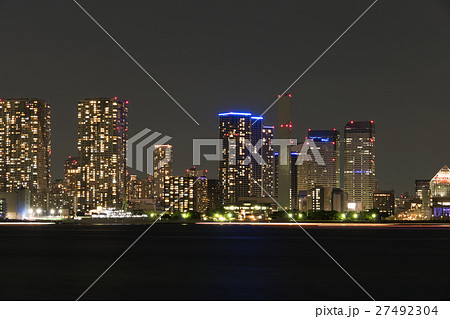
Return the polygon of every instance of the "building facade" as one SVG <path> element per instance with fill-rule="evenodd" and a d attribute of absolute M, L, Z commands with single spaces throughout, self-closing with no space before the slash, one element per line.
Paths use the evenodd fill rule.
<path fill-rule="evenodd" d="M 49 207 L 54 210 L 57 209 L 65 209 L 69 208 L 70 204 L 69 203 L 70 198 L 69 198 L 67 189 L 66 188 L 62 179 L 57 179 L 53 180 L 51 185 L 49 197 Z"/>
<path fill-rule="evenodd" d="M 251 156 L 251 163 L 252 179 L 251 188 L 250 192 L 252 197 L 263 197 L 264 192 L 261 187 L 263 184 L 263 173 L 264 165 L 258 162 L 255 156 Z M 262 159 L 263 147 L 263 117 L 257 117 L 251 116 L 251 141 L 253 149 L 253 153 L 258 153 Z"/>
<path fill-rule="evenodd" d="M 78 157 L 69 156 L 64 163 L 64 186 L 67 191 L 68 201 L 68 209 L 71 214 L 77 211 L 78 196 L 78 191 L 81 181 L 81 169 Z"/>
<path fill-rule="evenodd" d="M 377 181 L 375 175 L 375 125 L 373 121 L 351 121 L 345 126 L 344 137 L 344 189 L 348 194 L 348 200 L 351 202 L 360 203 L 363 210 L 371 209 L 373 206 L 373 194 L 376 190 L 377 186 Z"/>
<path fill-rule="evenodd" d="M 127 200 L 129 201 L 139 199 L 149 199 L 153 198 L 152 193 L 153 195 L 152 188 L 152 179 L 149 175 L 147 178 L 140 178 L 136 175 L 130 174 L 127 177 Z"/>
<path fill-rule="evenodd" d="M 285 161 L 285 159 L 279 157 L 278 159 L 277 184 L 276 184 L 278 199 L 279 204 L 285 209 L 291 209 L 291 162 L 288 157 Z M 292 94 L 286 94 L 279 97 L 277 108 L 278 108 L 277 139 L 286 140 L 291 140 L 292 131 L 291 110 L 291 102 Z M 288 147 L 287 155 L 291 153 L 290 147 Z"/>
<path fill-rule="evenodd" d="M 207 209 L 208 211 L 212 211 L 221 208 L 223 205 L 223 193 L 221 188 L 221 184 L 222 185 L 218 179 L 208 179 L 207 184 L 207 193 L 208 205 Z"/>
<path fill-rule="evenodd" d="M 125 202 L 126 192 L 126 148 L 128 125 L 128 101 L 115 97 L 113 98 L 90 98 L 79 101 L 78 106 L 78 156 L 80 168 L 80 179 L 77 192 L 77 210 L 85 212 L 99 207 L 122 208 Z"/>
<path fill-rule="evenodd" d="M 391 191 L 375 191 L 373 195 L 373 208 L 378 210 L 380 214 L 384 215 L 385 217 L 393 215 L 395 212 L 395 193 L 392 189 Z"/>
<path fill-rule="evenodd" d="M 337 188 L 318 186 L 320 187 L 313 187 L 307 191 L 307 205 L 308 211 L 330 211 L 343 212 L 347 210 L 347 196 L 343 189 Z"/>
<path fill-rule="evenodd" d="M 10 192 L 0 192 L 0 218 L 17 219 L 26 219 L 34 216 L 34 214 L 31 208 L 31 191 L 27 189 L 23 189 Z M 43 209 L 40 209 L 41 214 Z"/>
<path fill-rule="evenodd" d="M 286 210 L 295 210 L 299 209 L 299 199 L 298 178 L 298 172 L 296 164 L 300 154 L 299 152 L 296 152 L 293 146 L 289 155 L 288 153 L 288 160 L 290 169 L 289 174 L 290 179 L 289 183 L 288 196 L 288 203 L 287 207 L 282 207 Z M 282 167 L 280 167 L 280 152 L 274 152 L 274 186 L 275 184 L 274 191 L 275 197 L 279 197 L 279 178 L 280 170 L 282 170 Z"/>
<path fill-rule="evenodd" d="M 324 163 L 320 163 L 309 153 L 311 160 L 307 160 L 302 163 L 302 165 L 297 165 L 299 180 L 298 188 L 301 190 L 307 190 L 312 187 L 319 186 L 338 188 L 340 187 L 340 177 L 341 173 L 340 164 L 340 133 L 335 129 L 331 130 L 308 130 L 308 140 L 306 143 L 313 141 Z M 295 147 L 299 153 L 304 146 L 304 142 Z"/>
<path fill-rule="evenodd" d="M 252 172 L 251 165 L 246 164 L 246 159 L 251 154 L 245 144 L 245 141 L 251 141 L 252 132 L 251 128 L 252 122 L 250 113 L 227 112 L 229 113 L 219 113 L 219 138 L 222 142 L 222 159 L 219 163 L 219 178 L 223 194 L 224 203 L 236 203 L 240 197 L 247 197 L 251 196 Z"/>
<path fill-rule="evenodd" d="M 207 201 L 208 192 L 207 179 L 204 177 L 171 176 L 170 178 L 166 179 L 164 187 L 164 209 L 173 212 L 196 212 L 203 213 L 207 211 L 208 207 L 208 199 Z"/>
<path fill-rule="evenodd" d="M 7 192 L 12 192 L 16 190 L 25 189 L 35 192 L 48 191 L 51 179 L 50 172 L 51 138 L 50 119 L 50 107 L 48 103 L 42 99 L 38 99 L 18 98 L 20 99 L 0 99 L 0 191 Z"/>
<path fill-rule="evenodd" d="M 430 181 L 432 216 L 436 218 L 450 218 L 450 170 L 447 166 L 443 166 L 439 171 Z"/>
<path fill-rule="evenodd" d="M 173 176 L 173 158 L 172 145 L 167 144 L 163 145 L 156 145 L 153 154 L 153 186 L 154 198 L 157 204 L 163 206 L 164 204 L 165 183 Z"/>
<path fill-rule="evenodd" d="M 308 198 L 308 211 L 332 211 L 332 187 L 315 187 L 307 190 Z"/>
<path fill-rule="evenodd" d="M 207 177 L 207 170 L 205 169 L 199 169 L 194 166 L 193 168 L 187 169 L 184 175 L 186 177 Z"/>
<path fill-rule="evenodd" d="M 268 197 L 267 193 L 271 196 L 275 196 L 274 184 L 275 182 L 274 170 L 275 170 L 274 154 L 274 150 L 272 145 L 272 141 L 274 137 L 274 126 L 268 126 L 264 125 L 262 129 L 262 137 L 263 141 L 262 148 L 262 157 L 266 165 L 263 165 L 262 170 L 262 184 L 263 188 L 267 191 L 262 193 L 262 197 Z"/>

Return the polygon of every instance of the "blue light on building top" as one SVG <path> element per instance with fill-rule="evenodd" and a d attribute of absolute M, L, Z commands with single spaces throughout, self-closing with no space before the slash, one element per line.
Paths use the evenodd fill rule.
<path fill-rule="evenodd" d="M 225 113 L 220 113 L 217 115 L 222 116 L 249 116 L 253 115 L 251 113 L 237 112 L 229 112 Z"/>
<path fill-rule="evenodd" d="M 325 138 L 316 136 L 312 136 L 308 138 L 316 142 L 323 142 L 327 143 L 331 141 L 331 139 L 329 138 Z"/>

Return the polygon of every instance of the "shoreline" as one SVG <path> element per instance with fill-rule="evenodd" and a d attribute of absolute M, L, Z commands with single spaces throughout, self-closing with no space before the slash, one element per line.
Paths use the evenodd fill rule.
<path fill-rule="evenodd" d="M 294 221 L 290 220 L 268 221 L 262 221 L 258 222 L 252 221 L 206 221 L 198 219 L 191 219 L 187 220 L 161 220 L 157 221 L 158 224 L 201 225 L 228 225 L 251 226 L 286 226 L 309 227 L 334 227 L 339 228 L 344 227 L 367 228 L 374 227 L 372 228 L 383 227 L 390 228 L 394 227 L 407 228 L 421 227 L 440 228 L 450 228 L 450 221 L 385 221 L 379 222 L 357 221 L 332 221 L 328 220 L 318 221 L 312 220 Z M 15 225 L 19 226 L 36 225 L 90 225 L 94 226 L 99 225 L 107 226 L 124 225 L 122 226 L 133 225 L 150 225 L 156 222 L 154 218 L 111 218 L 109 219 L 91 219 L 75 220 L 71 219 L 59 220 L 0 220 L 0 226 L 10 226 Z"/>

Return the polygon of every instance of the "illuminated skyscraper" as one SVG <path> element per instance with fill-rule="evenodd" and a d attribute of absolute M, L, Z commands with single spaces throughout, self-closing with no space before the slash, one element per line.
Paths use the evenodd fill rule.
<path fill-rule="evenodd" d="M 251 196 L 252 173 L 251 165 L 245 165 L 245 160 L 250 154 L 245 145 L 245 140 L 252 141 L 251 137 L 252 131 L 251 126 L 252 122 L 251 117 L 251 113 L 242 113 L 230 112 L 219 114 L 219 137 L 222 141 L 223 145 L 222 151 L 223 157 L 219 164 L 219 178 L 224 196 L 224 203 L 237 203 L 240 197 L 247 197 Z"/>
<path fill-rule="evenodd" d="M 264 197 L 268 196 L 267 193 L 271 196 L 275 196 L 274 189 L 274 184 L 275 180 L 274 171 L 275 167 L 274 158 L 274 152 L 272 144 L 272 141 L 274 137 L 274 126 L 263 126 L 262 133 L 263 142 L 262 149 L 262 157 L 266 164 L 262 168 L 262 186 L 267 192 L 263 192 L 262 196 Z"/>
<path fill-rule="evenodd" d="M 344 139 L 344 188 L 348 195 L 349 202 L 357 202 L 361 203 L 364 210 L 373 208 L 373 194 L 376 190 L 377 186 L 377 181 L 375 175 L 375 126 L 373 121 L 362 121 L 358 122 L 352 121 L 345 126 Z"/>
<path fill-rule="evenodd" d="M 261 188 L 262 184 L 264 165 L 259 164 L 254 156 L 251 156 L 252 184 L 251 182 L 251 197 L 263 197 L 264 192 Z M 263 117 L 256 117 L 252 116 L 251 119 L 252 124 L 251 125 L 251 142 L 256 151 L 258 143 L 262 143 L 263 143 Z M 261 148 L 257 152 L 262 156 L 263 149 L 263 145 L 261 144 Z M 256 181 L 257 183 L 253 182 Z"/>
<path fill-rule="evenodd" d="M 279 159 L 277 177 L 278 183 L 277 187 L 278 201 L 281 206 L 286 209 L 290 209 L 291 203 L 291 194 L 291 162 L 288 158 L 286 162 L 280 157 Z M 292 126 L 291 117 L 291 94 L 286 94 L 280 97 L 278 101 L 278 120 L 277 135 L 276 133 L 278 139 L 289 140 L 291 139 Z M 289 148 L 287 154 L 290 154 L 290 148 Z"/>
<path fill-rule="evenodd" d="M 64 166 L 64 172 L 65 170 L 64 179 L 64 186 L 67 192 L 68 199 L 69 203 L 69 207 L 70 212 L 75 212 L 77 209 L 77 202 L 78 200 L 77 191 L 81 182 L 81 169 L 78 157 L 69 156 L 69 158 L 65 161 Z"/>
<path fill-rule="evenodd" d="M 50 133 L 50 107 L 48 103 L 43 100 L 39 99 L 17 98 L 19 99 L 0 99 L 0 191 L 11 192 L 20 189 L 27 189 L 33 192 L 49 190 L 50 182 L 50 156 L 51 152 Z"/>
<path fill-rule="evenodd" d="M 301 165 L 297 165 L 298 177 L 298 190 L 303 191 L 307 191 L 312 188 L 317 187 L 323 187 L 340 188 L 340 136 L 339 131 L 334 130 L 308 130 L 308 139 L 313 141 L 323 160 L 323 163 L 319 163 L 310 151 L 308 153 L 312 159 L 309 161 L 304 161 Z M 303 142 L 292 148 L 292 149 L 299 153 L 307 142 Z"/>
<path fill-rule="evenodd" d="M 81 174 L 78 192 L 78 209 L 82 211 L 103 207 L 121 208 L 125 200 L 126 188 L 126 147 L 128 124 L 128 101 L 115 98 L 94 98 L 81 100 L 78 104 L 78 152 Z"/>
<path fill-rule="evenodd" d="M 160 205 L 164 205 L 164 191 L 165 184 L 173 175 L 173 160 L 172 145 L 166 144 L 164 145 L 156 145 L 153 154 L 153 185 L 154 195 L 156 202 Z"/>

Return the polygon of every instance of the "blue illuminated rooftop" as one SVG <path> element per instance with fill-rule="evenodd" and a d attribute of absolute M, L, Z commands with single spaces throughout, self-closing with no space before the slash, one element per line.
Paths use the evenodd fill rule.
<path fill-rule="evenodd" d="M 220 113 L 217 115 L 222 116 L 249 116 L 253 115 L 251 113 L 237 112 L 229 112 L 225 113 Z"/>

